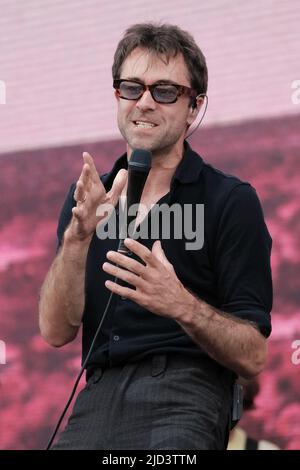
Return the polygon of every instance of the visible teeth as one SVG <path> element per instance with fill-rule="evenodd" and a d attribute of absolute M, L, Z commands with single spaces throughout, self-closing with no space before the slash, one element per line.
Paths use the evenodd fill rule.
<path fill-rule="evenodd" d="M 154 127 L 155 125 L 151 123 L 145 122 L 137 121 L 135 122 L 136 126 L 146 128 Z"/>

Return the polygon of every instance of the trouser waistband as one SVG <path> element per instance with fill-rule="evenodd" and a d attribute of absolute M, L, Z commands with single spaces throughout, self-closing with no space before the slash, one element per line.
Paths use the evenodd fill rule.
<path fill-rule="evenodd" d="M 117 368 L 122 369 L 125 367 L 129 367 L 134 364 L 147 369 L 148 373 L 154 377 L 159 375 L 168 368 L 172 369 L 175 368 L 187 367 L 191 366 L 196 367 L 219 374 L 232 374 L 231 372 L 208 357 L 196 357 L 175 353 L 165 353 L 163 354 L 158 354 L 142 358 L 139 360 L 129 362 L 111 367 L 107 366 L 97 366 L 89 367 L 86 372 L 86 380 L 88 381 L 92 375 L 96 375 L 95 379 L 97 382 L 106 370 L 117 369 Z"/>

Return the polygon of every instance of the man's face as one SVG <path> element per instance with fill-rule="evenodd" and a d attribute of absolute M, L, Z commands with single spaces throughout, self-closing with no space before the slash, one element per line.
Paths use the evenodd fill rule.
<path fill-rule="evenodd" d="M 178 97 L 176 103 L 166 104 L 157 103 L 153 99 L 148 89 L 138 101 L 122 99 L 117 96 L 118 102 L 118 125 L 121 133 L 128 144 L 130 150 L 138 148 L 145 149 L 158 153 L 163 150 L 169 151 L 176 148 L 181 151 L 184 138 L 187 128 L 187 124 L 191 124 L 197 113 L 191 110 L 189 97 L 184 95 Z M 169 81 L 173 83 L 191 87 L 187 67 L 181 54 L 170 58 L 167 64 L 160 56 L 155 56 L 140 48 L 135 48 L 122 65 L 120 78 L 134 80 L 149 85 L 162 81 Z"/>

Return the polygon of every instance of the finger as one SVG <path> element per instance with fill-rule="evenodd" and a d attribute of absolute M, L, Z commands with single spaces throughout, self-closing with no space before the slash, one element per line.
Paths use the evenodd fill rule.
<path fill-rule="evenodd" d="M 93 160 L 92 156 L 87 152 L 83 152 L 83 159 L 85 164 L 88 164 L 90 171 L 90 175 L 94 182 L 98 182 L 100 178 Z"/>
<path fill-rule="evenodd" d="M 123 169 L 121 169 L 116 176 L 113 183 L 111 190 L 107 193 L 107 197 L 108 197 L 112 205 L 116 206 L 116 205 L 121 194 L 123 189 L 125 186 L 127 182 L 127 170 Z"/>
<path fill-rule="evenodd" d="M 82 170 L 81 176 L 80 176 L 79 180 L 81 180 L 84 186 L 85 190 L 87 190 L 88 191 L 91 187 L 92 182 L 91 181 L 91 172 L 90 167 L 88 164 L 84 164 Z"/>
<path fill-rule="evenodd" d="M 130 271 L 140 276 L 144 274 L 145 270 L 145 266 L 141 263 L 127 256 L 117 252 L 113 251 L 109 251 L 106 256 L 109 260 Z"/>
<path fill-rule="evenodd" d="M 141 258 L 145 263 L 145 264 L 149 265 L 153 267 L 158 267 L 159 263 L 159 261 L 155 258 L 150 250 L 146 247 L 140 243 L 133 239 L 127 238 L 124 241 L 125 246 L 131 251 Z"/>
<path fill-rule="evenodd" d="M 124 298 L 126 298 L 130 300 L 136 301 L 138 296 L 137 295 L 136 290 L 125 287 L 108 280 L 106 282 L 105 280 L 105 285 L 108 289 L 114 293 L 119 295 Z"/>
<path fill-rule="evenodd" d="M 85 201 L 84 200 L 86 196 L 86 190 L 84 184 L 82 180 L 78 180 L 76 184 L 76 188 L 74 194 L 74 198 L 77 203 L 77 204 L 83 201 Z"/>
<path fill-rule="evenodd" d="M 86 211 L 82 204 L 78 205 L 80 206 L 76 206 L 72 208 L 72 213 L 77 220 L 80 221 L 84 221 L 86 217 Z"/>
<path fill-rule="evenodd" d="M 74 195 L 75 200 L 83 199 L 81 197 L 84 191 L 88 191 L 89 190 L 91 186 L 90 175 L 90 168 L 88 164 L 84 164 L 80 175 L 76 184 L 76 189 Z M 78 192 L 80 192 L 80 197 L 78 197 Z"/>
<path fill-rule="evenodd" d="M 117 277 L 117 278 L 127 282 L 132 285 L 136 287 L 141 287 L 142 283 L 143 283 L 142 279 L 138 276 L 129 271 L 122 269 L 119 267 L 106 262 L 102 266 L 104 271 L 113 276 Z"/>
<path fill-rule="evenodd" d="M 90 189 L 91 185 L 90 168 L 88 164 L 84 164 L 79 178 L 78 181 L 79 183 L 80 181 L 83 185 L 84 191 L 88 191 Z"/>

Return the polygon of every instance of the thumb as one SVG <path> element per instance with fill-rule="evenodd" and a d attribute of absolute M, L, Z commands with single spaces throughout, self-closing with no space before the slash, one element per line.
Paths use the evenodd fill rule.
<path fill-rule="evenodd" d="M 107 194 L 111 204 L 115 206 L 121 194 L 123 189 L 125 186 L 127 182 L 127 177 L 128 175 L 127 170 L 121 168 L 115 178 L 111 189 Z"/>
<path fill-rule="evenodd" d="M 160 240 L 156 240 L 158 241 L 155 241 L 152 247 L 152 254 L 161 262 L 167 267 L 173 269 L 173 267 L 171 263 L 168 260 L 161 245 L 161 244 Z"/>

